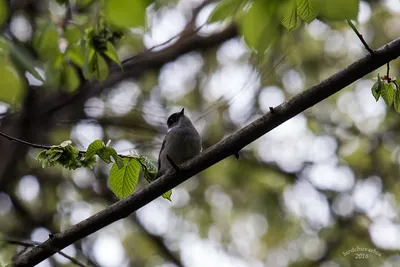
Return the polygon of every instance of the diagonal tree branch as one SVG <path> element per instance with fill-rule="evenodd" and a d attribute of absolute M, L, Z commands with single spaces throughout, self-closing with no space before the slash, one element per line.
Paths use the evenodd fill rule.
<path fill-rule="evenodd" d="M 54 253 L 50 248 L 56 248 L 61 249 L 85 237 L 118 220 L 126 217 L 172 188 L 185 181 L 194 175 L 229 156 L 233 155 L 252 142 L 281 124 L 305 110 L 334 94 L 355 81 L 388 62 L 400 56 L 400 37 L 375 51 L 374 56 L 369 55 L 361 59 L 313 87 L 297 95 L 290 100 L 274 108 L 273 114 L 268 113 L 230 136 L 209 148 L 199 155 L 180 166 L 180 173 L 169 172 L 152 183 L 129 197 L 114 204 L 104 210 L 60 233 L 56 234 L 41 245 L 20 256 L 13 262 L 13 266 L 32 266 L 46 259 Z"/>

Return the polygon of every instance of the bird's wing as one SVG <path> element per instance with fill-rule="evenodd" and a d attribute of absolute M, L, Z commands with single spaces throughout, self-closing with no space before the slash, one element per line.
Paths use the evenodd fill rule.
<path fill-rule="evenodd" d="M 170 132 L 168 132 L 165 137 L 162 144 L 159 154 L 158 161 L 158 170 L 159 170 L 161 166 L 160 165 L 161 161 L 160 163 L 161 158 L 161 154 L 163 150 L 165 147 L 167 137 L 169 133 Z"/>

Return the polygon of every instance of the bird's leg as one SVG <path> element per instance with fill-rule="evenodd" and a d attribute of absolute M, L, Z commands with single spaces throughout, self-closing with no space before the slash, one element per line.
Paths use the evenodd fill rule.
<path fill-rule="evenodd" d="M 179 166 L 168 156 L 170 155 L 166 155 L 167 160 L 168 160 L 171 165 L 175 170 L 177 172 L 181 171 L 180 170 Z"/>

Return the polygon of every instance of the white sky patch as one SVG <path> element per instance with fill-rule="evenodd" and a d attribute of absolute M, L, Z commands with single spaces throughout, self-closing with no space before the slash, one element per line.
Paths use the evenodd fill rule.
<path fill-rule="evenodd" d="M 353 199 L 356 206 L 359 210 L 367 212 L 370 208 L 371 209 L 375 203 L 381 192 L 382 187 L 382 183 L 380 179 L 377 177 L 370 177 L 370 178 L 363 180 L 361 180 L 357 181 L 353 194 Z"/>
<path fill-rule="evenodd" d="M 380 248 L 385 249 L 392 250 L 396 250 L 400 249 L 400 225 L 392 222 L 386 219 L 378 219 L 371 225 L 369 230 L 372 241 Z"/>
<path fill-rule="evenodd" d="M 173 37 L 177 35 L 183 30 L 186 25 L 187 21 L 183 13 L 177 9 L 173 8 L 165 8 L 160 10 L 155 14 L 153 15 L 150 23 L 151 27 L 150 32 L 145 34 L 143 39 L 144 45 L 148 48 L 161 44 L 167 41 Z M 174 43 L 176 39 L 171 42 L 165 45 L 156 48 L 155 51 L 160 50 Z"/>
<path fill-rule="evenodd" d="M 246 261 L 233 256 L 229 255 L 221 248 L 217 245 L 208 240 L 204 240 L 193 234 L 185 234 L 181 239 L 180 244 L 180 248 L 182 252 L 181 256 L 184 265 L 194 267 L 233 267 L 231 266 L 240 267 L 246 267 L 255 266 L 253 267 L 263 266 L 259 261 L 257 265 L 257 263 L 253 261 Z"/>
<path fill-rule="evenodd" d="M 124 249 L 118 237 L 119 236 L 113 236 L 104 234 L 99 236 L 96 240 L 93 245 L 93 252 L 94 256 L 101 266 L 114 267 L 118 267 L 122 266 L 126 256 L 125 257 Z"/>
<path fill-rule="evenodd" d="M 210 101 L 214 101 L 222 97 L 227 101 L 231 100 L 235 100 L 245 94 L 254 94 L 254 88 L 257 88 L 260 84 L 259 77 L 254 73 L 254 69 L 251 65 L 245 64 L 234 64 L 222 67 L 212 74 L 210 79 L 204 90 L 204 97 Z"/>
<path fill-rule="evenodd" d="M 249 53 L 245 45 L 241 39 L 237 38 L 233 38 L 223 43 L 217 52 L 217 58 L 218 62 L 222 65 L 230 65 L 235 63 L 239 61 L 244 57 L 250 56 L 249 55 Z"/>
<path fill-rule="evenodd" d="M 306 26 L 306 28 L 307 32 L 316 40 L 325 40 L 330 34 L 330 27 L 326 24 L 317 19 L 316 19 Z"/>
<path fill-rule="evenodd" d="M 371 18 L 372 12 L 370 5 L 366 2 L 364 1 L 360 1 L 359 6 L 359 12 L 357 20 L 360 24 L 364 24 L 369 22 L 370 18 Z"/>
<path fill-rule="evenodd" d="M 304 79 L 303 74 L 299 73 L 298 71 L 293 69 L 289 69 L 284 73 L 282 78 L 282 82 L 284 86 L 289 93 L 295 94 L 299 93 L 305 89 L 304 86 Z"/>
<path fill-rule="evenodd" d="M 88 99 L 85 104 L 84 110 L 87 116 L 94 118 L 100 117 L 104 115 L 105 108 L 105 104 L 104 101 L 97 97 L 93 97 Z"/>
<path fill-rule="evenodd" d="M 113 113 L 120 116 L 126 114 L 132 110 L 137 101 L 137 99 L 141 93 L 139 86 L 135 82 L 129 81 L 125 81 L 120 83 L 117 87 L 110 92 L 107 99 L 107 106 L 111 109 Z"/>
<path fill-rule="evenodd" d="M 40 190 L 40 186 L 38 181 L 36 177 L 31 175 L 26 175 L 21 178 L 18 184 L 17 190 L 18 194 L 23 200 L 27 201 L 31 201 L 35 199 L 38 195 Z"/>
<path fill-rule="evenodd" d="M 90 123 L 80 122 L 73 127 L 71 131 L 71 137 L 77 141 L 77 143 L 85 148 L 87 148 L 90 143 L 97 139 L 102 140 L 103 136 L 103 128 L 100 126 L 96 124 Z"/>
<path fill-rule="evenodd" d="M 50 232 L 46 229 L 41 227 L 42 228 L 37 228 L 32 231 L 31 236 L 31 240 L 37 242 L 42 242 L 46 241 L 49 237 Z"/>
<path fill-rule="evenodd" d="M 329 225 L 331 217 L 329 209 L 329 205 L 325 196 L 317 191 L 310 183 L 304 181 L 300 181 L 284 190 L 284 199 L 285 205 L 289 211 L 293 212 L 296 216 L 301 217 L 305 216 L 311 224 L 316 226 L 325 227 Z"/>
<path fill-rule="evenodd" d="M 347 114 L 354 122 L 359 129 L 367 134 L 375 132 L 378 128 L 380 124 L 384 119 L 386 115 L 386 105 L 381 98 L 377 103 L 371 93 L 371 89 L 374 83 L 372 80 L 367 80 L 363 79 L 356 82 L 355 90 L 351 91 L 345 91 L 340 94 L 337 101 L 337 106 L 339 110 Z"/>
<path fill-rule="evenodd" d="M 397 0 L 385 0 L 385 5 L 387 9 L 391 12 L 395 14 L 400 13 L 400 2 Z"/>
<path fill-rule="evenodd" d="M 281 104 L 285 101 L 285 97 L 282 91 L 283 90 L 278 87 L 274 86 L 268 86 L 264 88 L 260 91 L 259 98 L 259 102 L 260 108 L 263 113 L 265 113 L 269 112 L 269 107 L 275 107 Z"/>
<path fill-rule="evenodd" d="M 175 100 L 179 99 L 186 94 L 195 88 L 196 84 L 196 77 L 198 73 L 203 67 L 204 61 L 200 54 L 193 52 L 180 57 L 176 60 L 172 62 L 167 64 L 161 69 L 159 77 L 159 86 L 161 89 L 162 95 L 167 99 L 171 100 Z"/>
<path fill-rule="evenodd" d="M 88 218 L 94 214 L 94 212 L 92 208 L 92 206 L 85 202 L 75 202 L 70 209 L 70 223 L 74 225 Z"/>
<path fill-rule="evenodd" d="M 316 164 L 311 166 L 307 168 L 304 174 L 311 181 L 313 185 L 320 189 L 327 190 L 341 191 L 345 191 L 349 190 L 353 187 L 355 178 L 353 173 L 351 169 L 345 166 L 337 166 L 333 164 L 329 163 L 323 164 Z"/>

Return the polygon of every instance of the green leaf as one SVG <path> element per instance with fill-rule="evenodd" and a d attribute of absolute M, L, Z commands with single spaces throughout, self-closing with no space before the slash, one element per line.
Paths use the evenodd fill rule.
<path fill-rule="evenodd" d="M 321 16 L 327 19 L 336 20 L 353 19 L 357 19 L 358 14 L 359 10 L 359 0 L 314 0 L 315 5 Z"/>
<path fill-rule="evenodd" d="M 70 65 L 66 65 L 63 70 L 62 77 L 62 84 L 66 90 L 66 91 L 71 92 L 75 92 L 75 90 L 79 87 L 80 83 L 80 80 L 77 72 L 75 68 Z"/>
<path fill-rule="evenodd" d="M 120 66 L 121 66 L 121 63 L 116 50 L 114 46 L 113 46 L 111 42 L 107 42 L 107 46 L 105 51 L 104 52 L 105 55 L 111 60 Z"/>
<path fill-rule="evenodd" d="M 94 48 L 87 45 L 85 53 L 83 68 L 83 74 L 86 80 L 91 80 L 93 75 L 92 73 L 93 71 L 93 66 L 92 66 L 94 58 L 96 54 L 95 50 Z"/>
<path fill-rule="evenodd" d="M 112 24 L 118 27 L 129 27 L 127 28 L 136 27 L 145 27 L 146 9 L 149 1 L 137 0 L 106 0 L 105 3 L 105 16 L 108 21 Z"/>
<path fill-rule="evenodd" d="M 104 161 L 109 164 L 109 163 L 113 162 L 111 160 L 111 149 L 113 148 L 108 147 L 104 147 L 100 149 L 99 149 L 96 154 Z"/>
<path fill-rule="evenodd" d="M 7 20 L 8 14 L 8 5 L 5 0 L 0 0 L 0 26 L 4 24 L 3 23 Z"/>
<path fill-rule="evenodd" d="M 300 18 L 306 22 L 309 23 L 312 21 L 317 17 L 318 13 L 317 5 L 315 0 L 295 0 L 297 4 L 297 13 Z"/>
<path fill-rule="evenodd" d="M 6 59 L 2 60 L 0 58 L 0 101 L 13 105 L 17 105 L 17 106 L 21 103 L 24 93 L 24 83 L 20 75 L 17 70 L 14 66 L 10 61 Z"/>
<path fill-rule="evenodd" d="M 96 78 L 98 80 L 102 82 L 102 81 L 106 80 L 109 74 L 109 69 L 107 64 L 105 60 L 101 55 L 97 53 L 96 56 L 97 60 L 94 61 L 93 70 L 94 75 Z"/>
<path fill-rule="evenodd" d="M 114 148 L 110 148 L 111 156 L 113 157 L 114 161 L 117 165 L 117 166 L 119 169 L 123 167 L 124 163 L 122 158 L 118 156 L 118 155 Z"/>
<path fill-rule="evenodd" d="M 70 140 L 65 140 L 67 141 L 63 141 L 60 145 L 60 147 L 64 148 L 72 144 L 72 141 Z"/>
<path fill-rule="evenodd" d="M 51 21 L 40 26 L 34 38 L 33 43 L 35 49 L 38 53 L 39 57 L 44 60 L 55 59 L 61 53 L 59 49 L 59 40 L 60 36 L 55 25 Z"/>
<path fill-rule="evenodd" d="M 384 99 L 388 106 L 391 106 L 393 103 L 395 97 L 396 91 L 393 84 L 392 83 L 388 84 L 389 83 L 384 83 L 383 85 L 383 89 L 381 93 L 382 98 Z"/>
<path fill-rule="evenodd" d="M 400 113 L 400 91 L 398 90 L 396 90 L 396 92 L 394 102 L 394 107 L 396 111 L 396 112 Z"/>
<path fill-rule="evenodd" d="M 219 3 L 214 9 L 208 18 L 207 23 L 212 23 L 225 21 L 235 15 L 239 8 L 241 4 L 241 0 L 224 0 Z"/>
<path fill-rule="evenodd" d="M 95 140 L 89 145 L 87 150 L 85 154 L 85 159 L 87 159 L 95 155 L 101 148 L 105 147 L 103 141 L 99 140 Z"/>
<path fill-rule="evenodd" d="M 255 50 L 260 54 L 264 54 L 265 50 L 274 42 L 278 35 L 279 31 L 279 26 L 280 22 L 275 18 L 278 5 L 277 1 L 272 0 L 268 1 L 254 1 L 251 6 L 248 12 L 244 14 L 241 18 L 239 22 L 239 27 L 240 31 L 243 35 L 246 43 L 249 47 Z"/>
<path fill-rule="evenodd" d="M 98 53 L 96 53 L 94 49 L 90 48 L 87 53 L 85 57 L 85 63 L 83 69 L 83 73 L 86 79 L 90 79 L 94 78 L 100 81 L 104 81 L 108 76 L 109 72 L 109 69 L 107 64 L 104 58 Z"/>
<path fill-rule="evenodd" d="M 37 68 L 38 64 L 31 54 L 26 49 L 21 46 L 17 44 L 10 44 L 10 50 L 11 54 L 22 67 L 36 78 L 44 83 L 44 80 L 35 68 L 36 66 Z"/>
<path fill-rule="evenodd" d="M 171 200 L 172 190 L 170 190 L 168 191 L 162 195 L 162 197 L 170 201 L 173 201 Z"/>
<path fill-rule="evenodd" d="M 142 164 L 142 168 L 144 175 L 145 179 L 150 183 L 154 180 L 157 173 L 157 166 L 148 158 L 142 155 L 139 158 L 140 163 Z"/>
<path fill-rule="evenodd" d="M 40 152 L 36 159 L 42 163 L 42 167 L 49 166 L 53 166 L 60 165 L 65 168 L 73 170 L 82 167 L 87 167 L 91 168 L 95 162 L 95 158 L 93 157 L 86 160 L 82 157 L 82 155 L 77 148 L 71 145 L 71 141 L 68 140 L 59 145 L 54 145 L 49 149 Z"/>
<path fill-rule="evenodd" d="M 79 26 L 69 24 L 63 34 L 65 38 L 68 42 L 70 44 L 75 44 L 83 37 L 83 33 L 82 32 L 78 27 Z"/>
<path fill-rule="evenodd" d="M 378 75 L 377 74 L 378 78 L 378 79 L 376 83 L 375 83 L 371 89 L 372 93 L 376 100 L 377 101 L 379 100 L 381 93 L 382 86 L 382 82 L 379 76 L 379 73 Z"/>
<path fill-rule="evenodd" d="M 296 6 L 296 2 L 294 1 L 287 1 L 283 6 L 283 10 L 282 25 L 289 30 L 293 29 L 296 25 L 298 20 L 297 15 Z"/>
<path fill-rule="evenodd" d="M 109 184 L 112 191 L 120 200 L 127 197 L 133 193 L 138 181 L 140 170 L 140 164 L 137 160 L 125 158 L 124 160 L 124 165 L 120 170 L 115 162 L 110 170 Z"/>
<path fill-rule="evenodd" d="M 67 54 L 68 58 L 78 66 L 82 68 L 84 68 L 83 67 L 85 63 L 86 50 L 84 45 L 77 44 L 73 44 L 68 46 Z"/>

